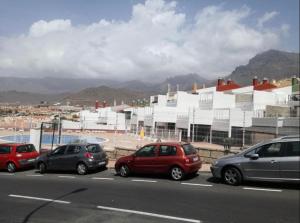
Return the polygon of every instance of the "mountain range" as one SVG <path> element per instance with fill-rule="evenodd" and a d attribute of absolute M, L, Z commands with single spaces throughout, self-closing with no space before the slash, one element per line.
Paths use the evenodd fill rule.
<path fill-rule="evenodd" d="M 147 98 L 152 94 L 166 93 L 168 84 L 171 85 L 172 90 L 176 90 L 178 84 L 179 90 L 191 90 L 193 83 L 197 83 L 199 87 L 204 84 L 211 86 L 215 84 L 216 80 L 209 80 L 196 74 L 187 74 L 170 77 L 160 83 L 151 83 L 138 80 L 133 80 L 122 82 L 117 80 L 99 79 L 89 79 L 79 78 L 81 79 L 55 78 L 50 77 L 44 78 L 30 78 L 8 77 L 0 77 L 1 82 L 0 87 L 0 102 L 19 102 L 25 104 L 39 103 L 41 101 L 57 102 L 58 101 L 62 102 L 69 101 L 73 104 L 92 104 L 95 100 L 106 101 L 112 104 L 115 98 L 119 104 L 122 101 L 129 104 L 133 100 Z M 257 55 L 251 59 L 247 65 L 238 66 L 234 71 L 224 78 L 230 78 L 243 86 L 250 84 L 253 77 L 256 76 L 260 79 L 266 77 L 270 79 L 280 79 L 290 77 L 294 75 L 299 76 L 299 53 L 293 53 L 275 50 L 270 50 Z"/>

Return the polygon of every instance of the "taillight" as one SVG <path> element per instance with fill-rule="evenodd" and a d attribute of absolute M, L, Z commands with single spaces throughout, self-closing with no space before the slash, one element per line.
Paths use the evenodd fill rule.
<path fill-rule="evenodd" d="M 86 152 L 85 155 L 86 158 L 93 159 L 94 158 L 92 154 L 88 152 Z"/>

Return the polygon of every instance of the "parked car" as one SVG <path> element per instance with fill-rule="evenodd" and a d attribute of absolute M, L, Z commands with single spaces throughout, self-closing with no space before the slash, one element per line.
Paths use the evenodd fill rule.
<path fill-rule="evenodd" d="M 183 179 L 185 175 L 197 173 L 201 167 L 202 163 L 199 157 L 195 148 L 191 144 L 173 143 L 166 143 L 158 142 L 156 143 L 148 144 L 138 150 L 133 154 L 128 156 L 122 157 L 117 160 L 115 164 L 115 169 L 117 173 L 123 177 L 127 177 L 131 173 L 140 173 L 163 174 L 169 174 L 175 180 L 179 180 Z"/>
<path fill-rule="evenodd" d="M 243 180 L 266 181 L 277 181 L 300 182 L 300 153 L 299 136 L 287 136 L 285 137 L 278 138 L 257 144 L 238 154 L 221 158 L 215 161 L 211 167 L 211 171 L 214 177 L 221 179 L 226 183 L 230 185 L 239 185 Z"/>
<path fill-rule="evenodd" d="M 108 158 L 105 152 L 102 147 L 98 144 L 69 144 L 60 146 L 51 152 L 42 155 L 37 158 L 36 163 L 36 168 L 39 169 L 40 173 L 44 173 L 48 170 L 52 170 L 71 171 L 76 170 L 78 174 L 82 175 L 86 174 L 89 170 L 96 169 L 101 167 L 105 167 L 108 163 Z"/>
<path fill-rule="evenodd" d="M 30 144 L 10 143 L 3 143 L 5 144 L 0 144 L 0 169 L 5 169 L 9 172 L 12 173 L 19 169 L 27 167 L 34 166 L 35 159 L 39 156 L 39 154 L 35 149 L 34 145 Z"/>

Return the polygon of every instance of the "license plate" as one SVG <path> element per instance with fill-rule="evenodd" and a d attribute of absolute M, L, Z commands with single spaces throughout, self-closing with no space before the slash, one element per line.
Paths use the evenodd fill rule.
<path fill-rule="evenodd" d="M 106 164 L 106 162 L 102 161 L 104 162 L 100 162 L 99 165 L 101 166 Z"/>
<path fill-rule="evenodd" d="M 198 157 L 194 157 L 193 159 L 194 163 L 196 161 L 198 161 Z"/>

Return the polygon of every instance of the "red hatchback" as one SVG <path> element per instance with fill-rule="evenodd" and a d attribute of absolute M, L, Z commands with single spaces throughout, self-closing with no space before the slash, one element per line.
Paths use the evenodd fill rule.
<path fill-rule="evenodd" d="M 153 143 L 145 146 L 140 149 L 133 154 L 128 156 L 122 157 L 118 159 L 115 165 L 115 169 L 117 173 L 126 178 L 130 173 L 136 173 L 169 174 L 175 180 L 179 180 L 183 179 L 185 175 L 197 173 L 201 167 L 202 163 L 199 157 L 195 148 L 191 144 L 175 143 Z"/>
<path fill-rule="evenodd" d="M 35 160 L 39 155 L 39 154 L 35 149 L 34 145 L 30 144 L 6 143 L 8 144 L 0 144 L 0 169 L 5 169 L 9 172 L 12 173 L 16 171 L 18 169 L 26 167 L 34 166 Z"/>

